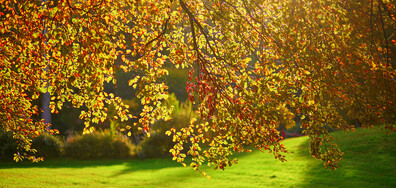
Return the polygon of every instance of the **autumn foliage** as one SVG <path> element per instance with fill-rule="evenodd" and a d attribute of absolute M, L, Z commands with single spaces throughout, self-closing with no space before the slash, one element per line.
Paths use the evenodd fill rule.
<path fill-rule="evenodd" d="M 188 155 L 193 156 L 192 168 L 197 169 L 205 162 L 222 169 L 235 163 L 230 157 L 233 152 L 247 151 L 252 147 L 273 153 L 276 158 L 284 162 L 287 149 L 278 142 L 282 139 L 276 128 L 281 121 L 290 121 L 294 116 L 300 117 L 304 133 L 311 137 L 310 150 L 313 157 L 323 160 L 326 167 L 337 168 L 343 154 L 333 142 L 327 128 L 349 131 L 353 128 L 345 119 L 355 119 L 362 127 L 383 126 L 390 131 L 395 131 L 396 97 L 395 85 L 396 39 L 396 5 L 392 0 L 367 0 L 345 1 L 317 0 L 137 0 L 51 0 L 46 1 L 28 0 L 0 0 L 0 110 L 1 126 L 8 131 L 12 131 L 17 139 L 21 140 L 20 146 L 29 152 L 32 138 L 43 133 L 47 126 L 43 123 L 32 118 L 41 111 L 34 103 L 42 93 L 51 92 L 51 111 L 56 114 L 67 100 L 76 108 L 83 107 L 89 109 L 81 112 L 80 118 L 85 120 L 85 134 L 93 131 L 92 125 L 108 119 L 139 119 L 135 126 L 139 126 L 143 132 L 150 134 L 150 125 L 160 119 L 168 120 L 172 111 L 162 103 L 168 96 L 166 85 L 161 81 L 161 77 L 168 74 L 167 65 L 189 70 L 189 80 L 185 87 L 201 118 L 194 118 L 182 129 L 171 129 L 167 132 L 176 144 L 171 152 L 176 160 L 184 164 L 184 158 Z M 144 106 L 140 114 L 131 114 L 121 98 L 103 90 L 105 82 L 116 82 L 115 71 L 121 69 L 135 74 L 128 84 L 139 91 L 135 94 Z M 117 116 L 109 117 L 106 113 L 110 105 L 115 106 Z M 16 155 L 17 161 L 29 156 Z"/>

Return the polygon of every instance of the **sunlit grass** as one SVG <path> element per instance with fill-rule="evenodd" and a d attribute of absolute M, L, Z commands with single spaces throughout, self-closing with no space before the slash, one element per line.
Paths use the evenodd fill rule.
<path fill-rule="evenodd" d="M 206 168 L 206 172 L 211 176 L 211 180 L 203 178 L 201 174 L 189 168 L 184 168 L 169 159 L 133 160 L 89 161 L 74 161 L 62 160 L 46 161 L 38 164 L 24 163 L 0 163 L 0 187 L 68 187 L 72 186 L 89 187 L 396 187 L 396 134 L 388 136 L 376 129 L 359 129 L 355 132 L 350 134 L 339 132 L 334 133 L 338 143 L 345 153 L 341 168 L 335 171 L 330 171 L 323 168 L 322 162 L 314 159 L 308 153 L 308 138 L 304 137 L 288 139 L 282 143 L 295 153 L 287 155 L 288 162 L 283 163 L 275 160 L 271 154 L 257 152 L 239 155 L 239 164 L 223 171 L 219 170 L 215 171 L 210 168 Z"/>

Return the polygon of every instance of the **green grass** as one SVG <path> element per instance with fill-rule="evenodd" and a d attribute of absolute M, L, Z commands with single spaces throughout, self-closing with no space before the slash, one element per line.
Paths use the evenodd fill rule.
<path fill-rule="evenodd" d="M 321 161 L 313 159 L 308 153 L 308 138 L 304 137 L 288 139 L 282 143 L 295 153 L 287 155 L 288 162 L 283 163 L 275 160 L 271 154 L 257 152 L 239 155 L 239 164 L 223 171 L 219 170 L 215 171 L 210 168 L 206 168 L 206 172 L 213 178 L 209 180 L 190 168 L 184 168 L 169 159 L 135 160 L 89 161 L 61 160 L 45 161 L 38 164 L 26 163 L 0 163 L 0 187 L 70 187 L 74 186 L 87 187 L 396 187 L 396 134 L 388 136 L 377 129 L 358 129 L 355 133 L 346 134 L 339 132 L 334 133 L 338 143 L 345 153 L 340 169 L 333 171 L 324 169 Z"/>

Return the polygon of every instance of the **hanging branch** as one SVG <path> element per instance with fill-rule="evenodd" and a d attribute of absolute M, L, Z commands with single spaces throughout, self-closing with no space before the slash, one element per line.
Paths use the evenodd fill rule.
<path fill-rule="evenodd" d="M 384 19 L 383 19 L 381 6 L 379 3 L 378 6 L 380 13 L 380 19 L 381 23 L 382 31 L 384 35 L 385 44 L 386 50 L 386 61 L 389 65 L 390 64 L 389 53 L 389 47 L 386 33 L 384 23 Z"/>

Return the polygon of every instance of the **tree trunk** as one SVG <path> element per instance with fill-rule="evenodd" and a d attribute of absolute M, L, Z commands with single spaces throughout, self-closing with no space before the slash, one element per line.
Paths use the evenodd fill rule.
<path fill-rule="evenodd" d="M 47 129 L 50 130 L 51 128 L 51 110 L 49 106 L 50 104 L 50 99 L 51 97 L 49 92 L 47 92 L 42 95 L 42 118 L 47 125 L 48 125 Z"/>

